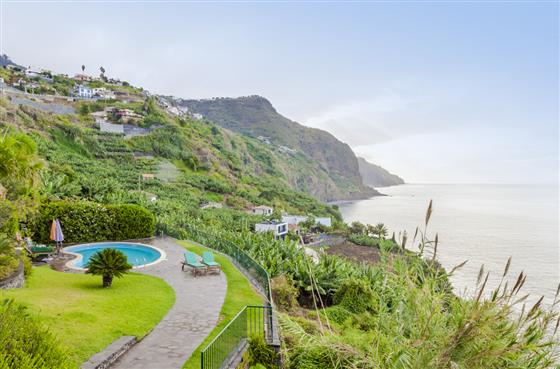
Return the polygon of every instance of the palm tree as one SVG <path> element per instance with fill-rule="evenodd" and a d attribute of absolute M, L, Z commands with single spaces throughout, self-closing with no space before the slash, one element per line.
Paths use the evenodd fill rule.
<path fill-rule="evenodd" d="M 388 233 L 388 231 L 386 227 L 383 223 L 379 223 L 373 227 L 373 233 L 380 239 L 385 239 Z"/>
<path fill-rule="evenodd" d="M 108 248 L 102 250 L 91 256 L 89 261 L 86 266 L 87 269 L 86 274 L 102 275 L 103 285 L 104 288 L 110 287 L 114 277 L 120 278 L 133 267 L 128 263 L 126 255 L 120 251 L 115 249 Z"/>

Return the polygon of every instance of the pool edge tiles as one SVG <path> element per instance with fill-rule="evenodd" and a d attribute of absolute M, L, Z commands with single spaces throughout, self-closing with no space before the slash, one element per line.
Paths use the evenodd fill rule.
<path fill-rule="evenodd" d="M 77 252 L 72 252 L 80 247 L 80 251 L 88 248 L 88 246 L 92 247 L 102 245 L 110 244 L 132 246 L 138 246 L 154 250 L 159 253 L 159 257 L 151 262 L 139 265 L 133 265 L 132 269 L 142 269 L 151 266 L 167 259 L 165 251 L 155 246 L 137 242 L 111 241 L 105 241 L 101 242 L 89 243 L 80 244 L 69 246 L 63 249 L 63 253 L 75 256 L 75 258 L 68 261 L 65 265 L 67 268 L 78 271 L 86 271 L 87 269 L 77 265 L 83 259 L 83 255 Z M 117 249 L 119 247 L 113 247 Z"/>

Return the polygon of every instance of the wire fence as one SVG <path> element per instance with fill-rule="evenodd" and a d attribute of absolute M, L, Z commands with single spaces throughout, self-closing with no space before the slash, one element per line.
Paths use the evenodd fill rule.
<path fill-rule="evenodd" d="M 249 255 L 232 242 L 216 235 L 201 231 L 194 227 L 184 224 L 180 229 L 165 227 L 164 233 L 179 239 L 190 239 L 229 256 L 239 264 L 250 276 L 266 297 L 266 306 L 247 306 L 241 311 L 236 316 L 201 352 L 201 369 L 218 369 L 243 346 L 248 337 L 254 334 L 262 335 L 268 343 L 274 346 L 279 346 L 279 334 L 277 327 L 268 272 Z"/>

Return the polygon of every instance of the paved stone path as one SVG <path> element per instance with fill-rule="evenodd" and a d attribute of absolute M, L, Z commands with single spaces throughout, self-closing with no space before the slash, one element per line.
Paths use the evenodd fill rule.
<path fill-rule="evenodd" d="M 143 339 L 111 366 L 112 369 L 180 369 L 193 352 L 202 342 L 216 325 L 218 321 L 221 308 L 225 297 L 227 284 L 224 274 L 193 277 L 189 271 L 181 271 L 181 261 L 185 249 L 170 238 L 159 238 L 150 243 L 167 252 L 167 259 L 157 264 L 136 271 L 160 277 L 164 280 L 176 291 L 176 302 L 160 323 Z"/>

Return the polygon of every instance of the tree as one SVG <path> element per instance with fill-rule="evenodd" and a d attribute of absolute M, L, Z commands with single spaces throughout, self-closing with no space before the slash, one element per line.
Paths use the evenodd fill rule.
<path fill-rule="evenodd" d="M 385 239 L 388 233 L 388 231 L 386 227 L 383 223 L 379 223 L 373 227 L 373 233 L 380 239 Z"/>
<path fill-rule="evenodd" d="M 351 223 L 349 227 L 349 233 L 352 234 L 364 234 L 366 229 L 365 225 L 360 222 L 356 221 L 355 221 Z"/>
<path fill-rule="evenodd" d="M 92 256 L 86 266 L 87 269 L 86 274 L 102 275 L 103 285 L 104 288 L 110 287 L 114 277 L 119 278 L 129 271 L 133 267 L 128 262 L 125 254 L 118 250 L 110 248 L 106 248 L 98 252 Z"/>
<path fill-rule="evenodd" d="M 100 72 L 100 76 L 101 80 L 106 81 L 105 72 L 105 68 L 102 66 L 99 68 L 101 73 Z"/>
<path fill-rule="evenodd" d="M 83 73 L 85 70 L 85 65 L 83 65 L 81 67 Z"/>

